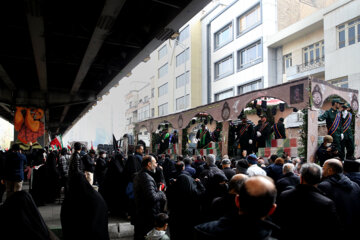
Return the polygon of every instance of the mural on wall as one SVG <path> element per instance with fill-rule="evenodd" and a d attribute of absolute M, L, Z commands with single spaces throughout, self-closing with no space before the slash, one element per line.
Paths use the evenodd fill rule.
<path fill-rule="evenodd" d="M 298 84 L 300 85 L 291 86 L 290 89 L 290 104 L 294 104 L 303 102 L 304 100 L 303 92 L 304 90 L 304 85 L 302 84 Z"/>
<path fill-rule="evenodd" d="M 14 133 L 15 142 L 20 144 L 23 149 L 28 149 L 31 141 L 33 148 L 41 148 L 44 144 L 44 136 L 45 130 L 44 119 L 44 112 L 41 108 L 36 108 L 16 107 L 16 110 L 14 120 L 14 125 L 15 135 Z"/>
<path fill-rule="evenodd" d="M 319 86 L 316 84 L 312 92 L 313 102 L 313 103 L 316 108 L 320 108 L 323 102 L 323 95 Z"/>

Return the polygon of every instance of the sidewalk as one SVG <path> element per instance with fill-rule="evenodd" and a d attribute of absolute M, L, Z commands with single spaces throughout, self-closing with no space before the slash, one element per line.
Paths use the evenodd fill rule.
<path fill-rule="evenodd" d="M 58 200 L 53 204 L 46 204 L 48 205 L 38 207 L 38 209 L 49 229 L 51 229 L 59 239 L 62 239 L 61 225 L 60 216 L 61 204 Z M 129 221 L 124 219 L 116 218 L 109 217 L 109 222 L 108 226 L 110 239 L 133 240 L 134 229 L 133 225 L 131 225 Z M 29 187 L 28 182 L 24 182 L 23 190 L 27 192 Z M 6 195 L 5 193 L 2 200 L 5 200 Z"/>
<path fill-rule="evenodd" d="M 61 204 L 56 203 L 54 204 L 50 204 L 43 206 L 38 207 L 39 211 L 48 227 L 59 237 L 61 238 L 62 234 L 61 233 L 61 227 L 60 214 Z M 134 229 L 130 222 L 126 220 L 117 218 L 113 218 L 109 217 L 109 222 L 108 227 L 109 231 L 110 239 L 117 239 L 128 240 L 133 239 L 133 233 Z"/>

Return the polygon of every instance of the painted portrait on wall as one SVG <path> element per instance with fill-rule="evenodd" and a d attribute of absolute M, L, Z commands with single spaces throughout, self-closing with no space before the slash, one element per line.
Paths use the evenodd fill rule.
<path fill-rule="evenodd" d="M 303 90 L 304 92 L 304 85 L 302 84 L 298 84 L 300 85 L 295 85 L 290 87 L 290 104 L 295 104 L 300 103 L 304 101 Z"/>

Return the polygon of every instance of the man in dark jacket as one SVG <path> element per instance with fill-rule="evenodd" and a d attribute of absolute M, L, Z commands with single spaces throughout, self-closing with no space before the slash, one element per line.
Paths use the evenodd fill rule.
<path fill-rule="evenodd" d="M 261 122 L 255 127 L 256 147 L 257 148 L 261 148 L 265 147 L 267 141 L 271 132 L 271 126 L 267 119 L 266 115 L 261 115 L 260 118 L 261 118 Z"/>
<path fill-rule="evenodd" d="M 199 179 L 194 179 L 188 175 L 186 171 L 182 170 L 178 176 L 172 181 L 171 181 L 167 191 L 169 214 L 170 220 L 169 224 L 170 228 L 171 239 L 175 240 L 178 239 L 185 239 L 193 236 L 193 229 L 195 225 L 199 223 L 200 219 L 200 200 L 205 191 L 204 187 L 201 183 Z"/>
<path fill-rule="evenodd" d="M 196 170 L 196 174 L 195 176 L 196 178 L 200 176 L 200 174 L 204 169 L 204 165 L 206 164 L 201 155 L 197 155 L 195 158 L 194 162 L 192 163 L 192 167 Z"/>
<path fill-rule="evenodd" d="M 214 220 L 216 220 L 224 216 L 237 216 L 238 212 L 237 206 L 236 206 L 235 202 L 235 198 L 238 193 L 239 195 L 240 189 L 241 187 L 248 178 L 248 176 L 244 174 L 235 174 L 230 180 L 228 184 L 228 191 L 226 195 L 222 197 L 215 198 L 212 203 L 211 210 L 212 215 Z"/>
<path fill-rule="evenodd" d="M 81 173 L 84 174 L 83 169 L 84 169 L 80 154 L 81 148 L 81 143 L 77 142 L 74 145 L 74 152 L 71 157 L 70 159 L 69 170 L 69 178 L 73 177 L 71 176 L 77 173 Z"/>
<path fill-rule="evenodd" d="M 5 162 L 4 171 L 4 177 L 6 189 L 7 198 L 13 194 L 14 192 L 21 191 L 24 178 L 24 166 L 27 162 L 25 155 L 21 153 L 21 150 L 19 144 L 13 144 L 11 150 L 7 153 Z"/>
<path fill-rule="evenodd" d="M 294 170 L 295 166 L 291 163 L 287 163 L 283 165 L 283 177 L 279 179 L 276 183 L 277 193 L 279 197 L 283 191 L 288 190 L 295 187 L 299 184 L 300 184 L 300 180 L 299 176 L 295 175 Z"/>
<path fill-rule="evenodd" d="M 351 181 L 356 182 L 360 187 L 360 164 L 358 161 L 350 160 L 346 160 L 345 159 L 343 169 L 344 167 L 344 173 Z"/>
<path fill-rule="evenodd" d="M 318 163 L 319 161 L 320 166 L 323 166 L 324 162 L 329 159 L 334 158 L 339 156 L 339 153 L 336 147 L 333 143 L 333 137 L 329 135 L 326 135 L 325 134 L 323 143 L 320 145 L 316 152 L 316 156 Z"/>
<path fill-rule="evenodd" d="M 235 170 L 234 170 L 230 167 L 231 165 L 231 161 L 228 159 L 223 159 L 222 162 L 222 170 L 225 174 L 225 175 L 229 181 L 236 173 Z"/>
<path fill-rule="evenodd" d="M 278 123 L 275 123 L 272 128 L 271 132 L 274 132 L 275 138 L 276 139 L 285 139 L 286 137 L 285 127 L 284 124 L 284 120 L 283 118 L 279 118 L 279 119 Z"/>
<path fill-rule="evenodd" d="M 192 161 L 189 157 L 185 157 L 184 160 L 185 167 L 185 171 L 189 172 L 192 177 L 195 178 L 196 172 L 196 171 L 191 165 Z"/>
<path fill-rule="evenodd" d="M 154 226 L 155 216 L 162 211 L 161 207 L 166 200 L 166 196 L 161 187 L 157 187 L 157 185 L 152 175 L 156 171 L 157 163 L 155 158 L 151 156 L 144 156 L 142 163 L 142 168 L 139 173 L 135 176 L 134 181 L 135 208 L 136 213 L 135 214 L 134 239 L 144 239 L 144 237 Z"/>
<path fill-rule="evenodd" d="M 276 206 L 275 202 L 276 194 L 276 189 L 274 183 L 269 178 L 261 176 L 255 176 L 246 180 L 240 189 L 240 193 L 236 197 L 236 204 L 239 209 L 237 216 L 225 216 L 216 221 L 209 222 L 195 226 L 196 235 L 196 239 L 202 240 L 203 239 L 234 239 L 234 236 L 238 236 L 239 239 L 269 239 L 273 230 L 278 230 L 277 226 L 265 220 L 266 217 L 271 215 L 275 210 Z"/>
<path fill-rule="evenodd" d="M 280 158 L 277 158 L 273 164 L 271 164 L 267 167 L 265 169 L 267 176 L 271 177 L 274 181 L 276 183 L 278 179 L 280 179 L 283 175 L 282 170 L 284 162 L 284 159 L 279 157 Z"/>
<path fill-rule="evenodd" d="M 135 173 L 141 170 L 141 165 L 143 154 L 144 149 L 142 145 L 137 145 L 135 148 L 135 155 L 129 154 L 127 160 L 125 164 L 125 169 L 127 176 L 129 182 L 132 182 Z"/>
<path fill-rule="evenodd" d="M 357 229 L 360 224 L 360 187 L 343 174 L 343 169 L 342 164 L 339 160 L 335 159 L 330 159 L 325 162 L 323 168 L 323 181 L 319 184 L 318 188 L 327 194 L 328 197 L 334 201 L 336 206 L 337 212 L 339 216 L 341 225 L 344 227 L 344 239 L 352 239 L 357 233 Z"/>
<path fill-rule="evenodd" d="M 236 131 L 236 140 L 240 145 L 241 151 L 242 153 L 245 149 L 248 153 L 251 153 L 253 149 L 253 145 L 254 129 L 252 124 L 247 121 L 247 118 L 245 114 L 242 114 L 241 117 L 242 122 L 237 126 Z"/>
<path fill-rule="evenodd" d="M 300 173 L 300 184 L 293 189 L 283 192 L 280 196 L 277 203 L 278 207 L 275 213 L 275 217 L 276 221 L 280 226 L 282 230 L 282 234 L 281 239 L 314 239 L 341 239 L 339 235 L 339 223 L 336 212 L 335 203 L 321 192 L 316 186 L 321 180 L 321 167 L 313 163 L 307 163 L 302 166 Z M 299 226 L 303 226 L 306 221 L 306 227 L 302 227 L 300 232 L 298 230 Z"/>

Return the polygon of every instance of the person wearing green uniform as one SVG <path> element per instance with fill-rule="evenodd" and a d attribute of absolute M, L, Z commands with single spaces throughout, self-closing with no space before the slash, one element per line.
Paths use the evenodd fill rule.
<path fill-rule="evenodd" d="M 160 139 L 160 145 L 159 154 L 161 154 L 165 153 L 165 152 L 169 147 L 169 142 L 170 134 L 168 132 L 168 128 L 164 128 L 160 137 L 161 141 Z"/>
<path fill-rule="evenodd" d="M 201 126 L 202 128 L 198 130 L 196 135 L 196 139 L 198 139 L 197 145 L 197 149 L 202 149 L 208 146 L 208 145 L 211 141 L 211 137 L 209 132 L 207 128 L 206 130 L 205 124 L 202 124 Z"/>
<path fill-rule="evenodd" d="M 351 108 L 350 104 L 347 103 L 342 106 L 343 110 L 341 113 L 342 117 L 341 121 L 342 129 L 342 130 L 344 137 L 341 143 L 341 146 L 343 154 L 345 155 L 345 148 L 346 150 L 346 159 L 351 160 L 355 160 L 354 155 L 354 135 L 353 135 L 351 126 L 352 122 L 352 118 L 353 116 L 351 112 Z"/>
<path fill-rule="evenodd" d="M 332 107 L 328 110 L 326 111 L 320 116 L 318 118 L 319 121 L 323 121 L 326 120 L 326 123 L 328 131 L 328 135 L 332 136 L 333 138 L 333 143 L 338 151 L 339 155 L 339 156 L 342 160 L 344 157 L 343 153 L 341 149 L 341 141 L 344 137 L 341 121 L 341 112 L 338 110 L 343 102 L 340 101 L 340 99 L 333 99 L 332 102 Z"/>

